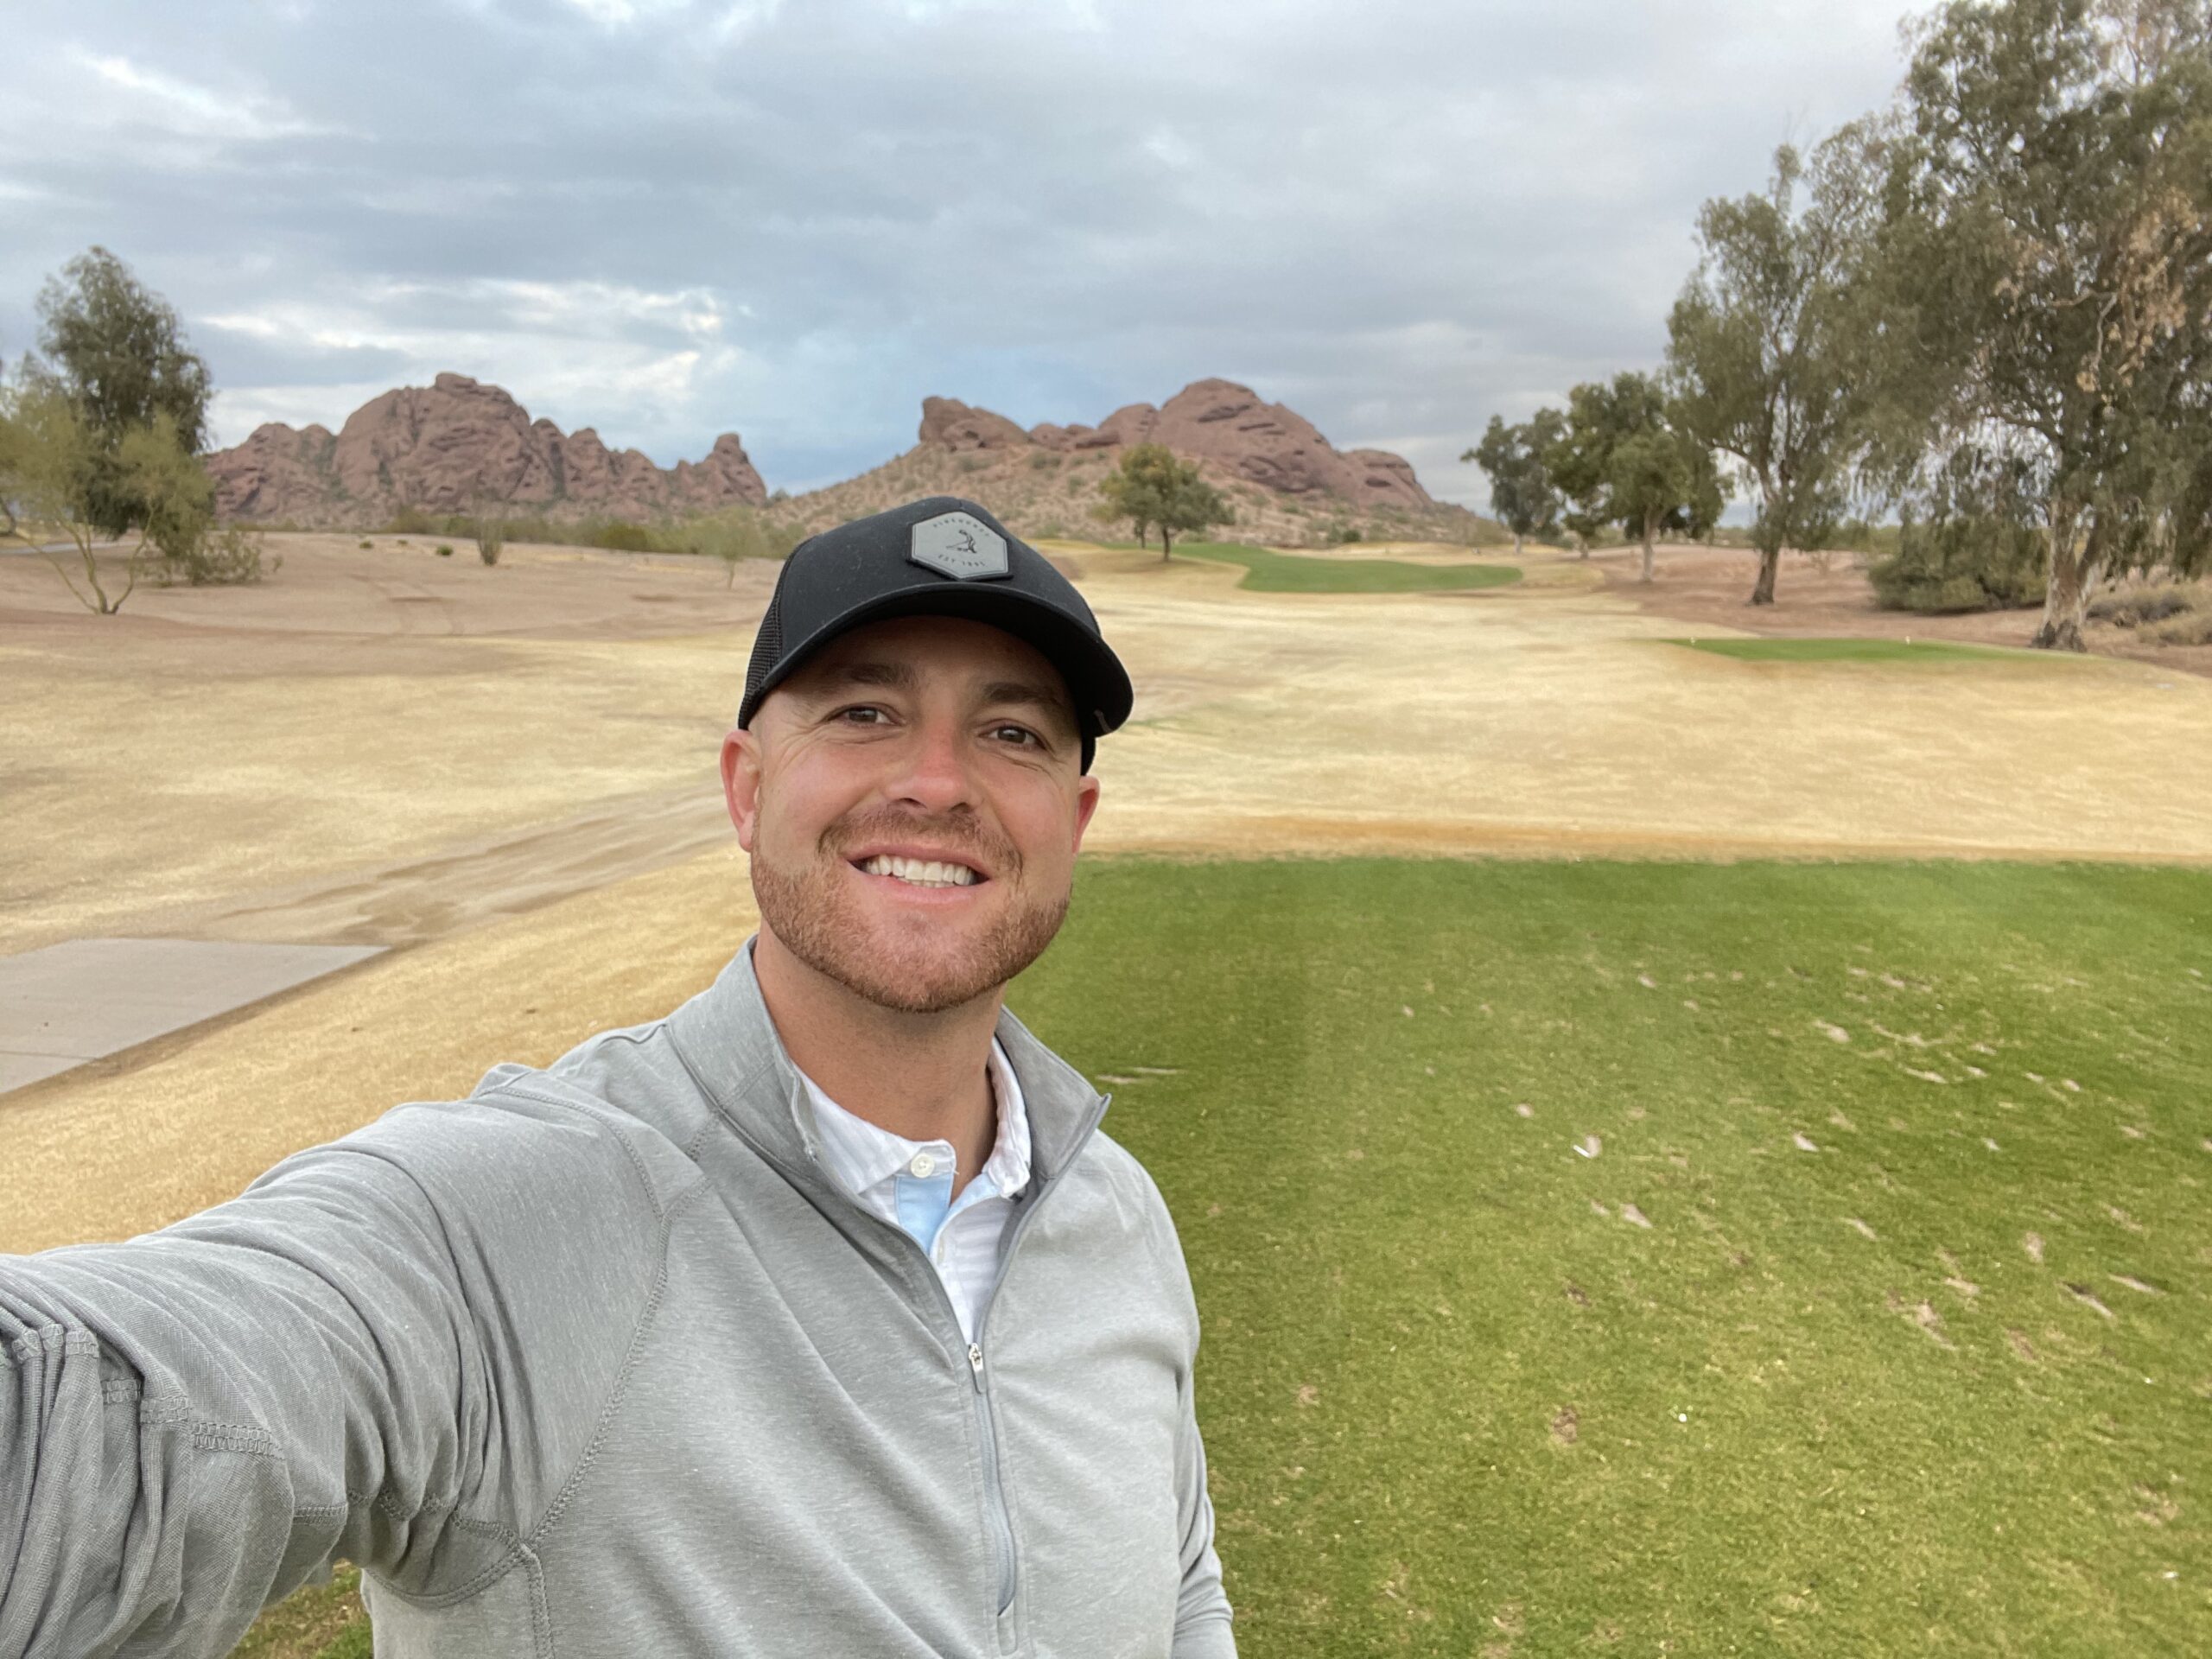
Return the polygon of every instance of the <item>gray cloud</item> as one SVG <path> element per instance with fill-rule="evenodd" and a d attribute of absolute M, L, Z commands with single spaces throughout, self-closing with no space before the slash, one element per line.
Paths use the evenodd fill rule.
<path fill-rule="evenodd" d="M 737 428 L 771 482 L 801 488 L 871 466 L 911 442 L 921 395 L 941 391 L 1031 421 L 1087 419 L 1220 372 L 1294 405 L 1338 442 L 1400 448 L 1437 493 L 1480 505 L 1480 477 L 1455 460 L 1493 411 L 1517 417 L 1580 378 L 1657 360 L 1667 308 L 1692 263 L 1691 220 L 1700 199 L 1758 188 L 1776 142 L 1811 137 L 1881 99 L 1898 73 L 1893 0 L 1618 3 L 1204 3 L 1202 0 L 856 0 L 696 4 L 677 0 L 166 5 L 96 1 L 10 21 L 22 94 L 0 138 L 0 348 L 29 344 L 39 280 L 92 241 L 115 248 L 182 309 L 222 388 L 216 423 L 227 442 L 263 418 L 338 420 L 370 391 L 450 367 L 506 384 L 536 412 L 672 461 Z"/>

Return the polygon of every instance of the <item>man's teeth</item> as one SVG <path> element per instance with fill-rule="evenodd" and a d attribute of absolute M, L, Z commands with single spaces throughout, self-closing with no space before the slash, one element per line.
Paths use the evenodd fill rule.
<path fill-rule="evenodd" d="M 978 879 L 976 871 L 959 864 L 880 855 L 863 861 L 861 868 L 868 874 L 893 876 L 914 885 L 928 887 L 954 887 L 971 885 Z"/>

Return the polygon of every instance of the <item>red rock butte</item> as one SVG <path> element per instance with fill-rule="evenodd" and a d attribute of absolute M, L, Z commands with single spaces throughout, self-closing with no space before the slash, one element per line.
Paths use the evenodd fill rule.
<path fill-rule="evenodd" d="M 737 505 L 764 506 L 768 493 L 735 433 L 722 434 L 702 461 L 662 468 L 638 449 L 611 451 L 591 427 L 566 435 L 550 420 L 535 420 L 507 391 L 456 373 L 439 373 L 430 386 L 391 390 L 356 410 L 335 435 L 321 425 L 264 424 L 243 443 L 207 458 L 226 518 L 321 527 L 382 524 L 403 509 L 469 514 L 487 503 L 553 517 L 650 519 L 696 516 Z M 1350 512 L 1443 512 L 1402 456 L 1378 449 L 1338 450 L 1305 417 L 1230 380 L 1208 378 L 1189 385 L 1162 405 L 1129 404 L 1095 425 L 1040 423 L 1027 430 L 1001 415 L 948 397 L 925 398 L 918 446 L 905 461 L 972 453 L 1019 474 L 1019 455 L 1077 459 L 1147 442 L 1199 462 L 1215 481 L 1247 483 L 1286 503 L 1336 503 Z M 832 486 L 800 500 L 842 503 L 848 486 Z M 852 481 L 856 485 L 903 465 L 895 461 Z M 1007 482 L 995 471 L 977 482 Z"/>
<path fill-rule="evenodd" d="M 1337 450 L 1311 423 L 1284 405 L 1264 402 L 1249 387 L 1219 378 L 1194 381 L 1158 409 L 1148 404 L 1124 405 L 1095 426 L 1041 423 L 1026 431 L 1005 416 L 946 397 L 925 397 L 918 436 L 922 443 L 955 450 L 1011 450 L 1030 446 L 1062 454 L 1154 442 L 1185 456 L 1215 462 L 1230 473 L 1285 496 L 1331 495 L 1359 507 L 1393 506 L 1420 510 L 1437 505 L 1402 457 L 1380 449 Z"/>
<path fill-rule="evenodd" d="M 455 373 L 439 373 L 429 388 L 405 387 L 385 392 L 354 411 L 334 436 L 326 427 L 264 423 L 242 444 L 207 457 L 225 517 L 320 525 L 382 522 L 404 506 L 437 512 L 471 512 L 489 500 L 515 510 L 632 519 L 701 514 L 738 505 L 761 506 L 768 493 L 734 432 L 719 436 L 704 459 L 662 468 L 638 449 L 610 451 L 591 427 L 566 435 L 550 420 L 535 420 L 505 390 Z"/>

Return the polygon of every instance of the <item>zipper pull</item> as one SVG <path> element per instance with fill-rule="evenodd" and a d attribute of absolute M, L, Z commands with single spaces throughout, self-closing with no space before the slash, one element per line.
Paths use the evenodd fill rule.
<path fill-rule="evenodd" d="M 982 1390 L 984 1358 L 982 1351 L 979 1344 L 970 1342 L 968 1350 L 968 1357 L 977 1389 Z"/>

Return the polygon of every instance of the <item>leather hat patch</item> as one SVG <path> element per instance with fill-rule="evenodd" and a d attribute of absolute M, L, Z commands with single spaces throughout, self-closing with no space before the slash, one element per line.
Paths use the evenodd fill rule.
<path fill-rule="evenodd" d="M 1007 577 L 1010 573 L 1008 546 L 1004 537 L 971 514 L 955 511 L 928 519 L 912 526 L 909 560 L 950 578 L 963 581 Z"/>

